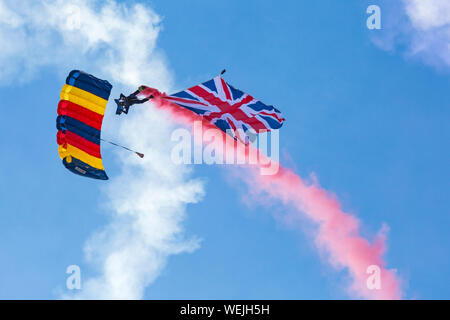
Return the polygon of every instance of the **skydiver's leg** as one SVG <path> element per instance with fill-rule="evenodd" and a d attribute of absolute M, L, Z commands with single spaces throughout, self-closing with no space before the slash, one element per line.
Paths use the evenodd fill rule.
<path fill-rule="evenodd" d="M 148 97 L 140 100 L 136 100 L 138 101 L 134 102 L 134 104 L 141 104 L 146 102 L 151 99 L 149 98 L 151 97 Z"/>
<path fill-rule="evenodd" d="M 129 101 L 134 101 L 138 99 L 137 96 L 138 95 L 140 91 L 138 90 L 137 90 L 131 94 L 127 97 L 125 98 Z"/>
<path fill-rule="evenodd" d="M 153 98 L 152 94 L 150 97 L 147 97 L 143 99 L 138 99 L 140 98 L 135 97 L 131 99 L 128 99 L 130 105 L 136 104 L 140 104 L 144 103 Z"/>
<path fill-rule="evenodd" d="M 131 97 L 130 95 L 127 99 L 128 103 L 130 106 L 133 105 L 137 103 L 139 103 L 140 100 L 136 97 Z"/>

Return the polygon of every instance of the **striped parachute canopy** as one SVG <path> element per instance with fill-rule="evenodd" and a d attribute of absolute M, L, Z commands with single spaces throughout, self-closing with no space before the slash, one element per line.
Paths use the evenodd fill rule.
<path fill-rule="evenodd" d="M 112 87 L 108 81 L 99 79 L 89 74 L 76 70 L 72 70 L 69 74 L 63 87 L 61 93 L 57 111 L 58 115 L 56 123 L 58 131 L 57 135 L 58 151 L 64 166 L 73 173 L 86 177 L 103 180 L 109 179 L 104 170 L 100 149 L 101 131 L 103 117 Z"/>

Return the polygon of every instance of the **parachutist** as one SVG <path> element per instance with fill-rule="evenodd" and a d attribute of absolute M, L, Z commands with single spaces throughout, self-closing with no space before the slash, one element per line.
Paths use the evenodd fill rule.
<path fill-rule="evenodd" d="M 147 88 L 146 86 L 140 86 L 139 89 L 134 92 L 127 97 L 125 95 L 121 94 L 119 99 L 114 99 L 115 103 L 116 101 L 117 107 L 116 114 L 121 115 L 119 114 L 123 113 L 127 114 L 129 110 L 130 106 L 131 106 L 135 104 L 140 104 L 144 103 L 153 98 L 153 95 L 148 96 L 143 98 L 139 96 L 141 92 Z"/>

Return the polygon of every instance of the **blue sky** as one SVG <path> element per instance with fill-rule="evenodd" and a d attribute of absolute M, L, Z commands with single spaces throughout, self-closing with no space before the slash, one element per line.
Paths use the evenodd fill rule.
<path fill-rule="evenodd" d="M 368 30 L 366 8 L 375 1 L 273 1 L 162 1 L 142 2 L 162 18 L 155 54 L 161 55 L 170 75 L 170 88 L 176 90 L 207 80 L 226 68 L 225 80 L 280 109 L 287 120 L 281 131 L 282 162 L 305 178 L 314 171 L 323 187 L 337 195 L 345 208 L 362 220 L 364 234 L 372 238 L 384 222 L 389 226 L 386 259 L 389 268 L 395 268 L 402 279 L 406 298 L 443 299 L 450 297 L 449 218 L 450 197 L 449 142 L 450 94 L 449 65 L 408 52 L 412 32 L 403 34 L 401 43 L 387 50 L 379 44 L 399 32 L 390 19 L 397 14 L 404 17 L 404 8 L 380 1 L 383 30 Z M 86 260 L 83 250 L 86 240 L 110 221 L 108 202 L 109 183 L 83 179 L 72 175 L 63 168 L 57 153 L 55 120 L 58 97 L 65 75 L 72 69 L 94 67 L 86 61 L 102 55 L 102 50 L 79 50 L 80 60 L 63 59 L 59 62 L 26 66 L 27 55 L 37 55 L 31 50 L 17 58 L 0 57 L 0 64 L 17 64 L 0 87 L 3 111 L 0 123 L 0 299 L 54 299 L 65 293 L 66 267 L 74 263 L 81 267 L 82 280 L 97 274 L 96 266 Z M 145 299 L 347 299 L 345 288 L 349 280 L 346 271 L 333 270 L 315 249 L 307 222 L 303 231 L 292 230 L 272 218 L 271 211 L 281 210 L 277 202 L 270 206 L 247 206 L 242 200 L 247 191 L 242 183 L 228 178 L 228 169 L 216 166 L 195 166 L 189 177 L 203 180 L 205 194 L 201 200 L 187 205 L 183 227 L 185 235 L 202 239 L 197 250 L 169 256 L 157 278 L 145 290 Z M 109 177 L 119 176 L 122 169 L 120 152 L 106 145 L 101 148 Z M 110 103 L 105 120 L 105 134 L 116 137 L 115 128 L 127 119 L 116 119 Z M 118 90 L 132 84 L 117 84 L 114 95 Z M 145 84 L 156 87 L 150 78 Z M 32 76 L 22 76 L 26 68 Z M 53 50 L 49 45 L 42 54 Z"/>

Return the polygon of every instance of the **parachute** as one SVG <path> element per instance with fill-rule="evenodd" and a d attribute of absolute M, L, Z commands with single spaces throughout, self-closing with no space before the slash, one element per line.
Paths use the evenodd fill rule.
<path fill-rule="evenodd" d="M 102 180 L 109 180 L 103 166 L 100 147 L 102 123 L 107 103 L 111 92 L 112 86 L 108 81 L 99 79 L 82 71 L 76 70 L 72 70 L 69 74 L 61 91 L 60 100 L 58 104 L 56 125 L 58 130 L 57 135 L 58 151 L 64 166 L 73 173 L 86 177 Z"/>

